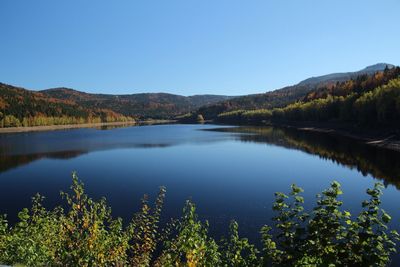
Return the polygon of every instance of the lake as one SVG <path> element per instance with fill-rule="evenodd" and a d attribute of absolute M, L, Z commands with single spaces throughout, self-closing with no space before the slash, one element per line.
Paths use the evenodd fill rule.
<path fill-rule="evenodd" d="M 142 196 L 147 193 L 154 200 L 160 186 L 166 186 L 167 192 L 163 218 L 178 217 L 181 213 L 185 200 L 192 199 L 196 204 L 200 218 L 209 220 L 211 233 L 217 238 L 228 230 L 229 220 L 236 219 L 239 223 L 239 232 L 253 240 L 258 240 L 260 227 L 274 215 L 271 208 L 275 191 L 289 192 L 291 184 L 295 183 L 303 188 L 307 208 L 315 204 L 315 195 L 326 188 L 335 180 L 342 183 L 344 208 L 356 214 L 360 209 L 362 200 L 367 199 L 366 189 L 378 181 L 385 184 L 382 207 L 393 217 L 391 225 L 400 231 L 400 210 L 397 203 L 400 198 L 400 153 L 368 146 L 351 139 L 323 134 L 268 127 L 234 127 L 211 125 L 155 125 L 114 128 L 61 130 L 57 131 L 8 134 L 0 135 L 0 184 L 0 213 L 7 213 L 10 220 L 15 221 L 18 210 L 30 206 L 30 199 L 37 191 L 46 197 L 45 205 L 50 208 L 63 203 L 59 195 L 60 190 L 67 191 L 71 182 L 71 172 L 76 170 L 89 195 L 96 199 L 105 196 L 112 207 L 113 215 L 123 217 L 126 221 L 139 209 Z"/>

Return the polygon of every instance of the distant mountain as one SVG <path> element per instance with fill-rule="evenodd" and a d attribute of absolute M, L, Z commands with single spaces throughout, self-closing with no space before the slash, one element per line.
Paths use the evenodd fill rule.
<path fill-rule="evenodd" d="M 32 126 L 62 124 L 123 121 L 134 119 L 169 119 L 197 109 L 202 106 L 216 103 L 230 98 L 229 96 L 207 95 L 183 96 L 164 93 L 149 93 L 125 95 L 91 94 L 67 88 L 56 88 L 39 91 L 33 91 L 22 88 L 0 83 L 0 127 L 27 126 Z"/>
<path fill-rule="evenodd" d="M 283 107 L 296 101 L 304 99 L 311 92 L 320 88 L 331 86 L 339 82 L 343 82 L 357 77 L 361 75 L 370 75 L 386 69 L 384 68 L 393 68 L 395 65 L 384 63 L 379 63 L 365 68 L 359 71 L 342 73 L 336 73 L 310 78 L 302 81 L 295 85 L 289 86 L 269 92 L 258 94 L 244 96 L 231 99 L 214 104 L 202 107 L 198 111 L 198 113 L 203 115 L 207 119 L 214 119 L 218 114 L 229 111 L 242 109 L 246 110 L 259 109 L 269 109 L 277 107 Z"/>
<path fill-rule="evenodd" d="M 393 140 L 399 139 L 400 135 L 399 129 L 400 121 L 400 67 L 386 68 L 384 70 L 369 74 L 362 74 L 354 78 L 345 81 L 323 86 L 309 92 L 307 96 L 294 103 L 289 104 L 281 108 L 250 110 L 240 109 L 222 113 L 215 118 L 218 122 L 234 124 L 248 124 L 252 125 L 269 123 L 276 124 L 299 124 L 304 123 L 310 126 L 332 125 L 327 127 L 336 127 L 361 133 L 370 132 L 378 138 L 383 140 L 390 137 Z M 200 117 L 200 114 L 193 114 L 192 118 L 195 116 Z"/>
<path fill-rule="evenodd" d="M 165 93 L 145 93 L 124 95 L 92 94 L 82 92 L 67 88 L 54 88 L 52 89 L 42 90 L 41 93 L 49 97 L 66 101 L 70 101 L 86 108 L 94 108 L 109 109 L 121 114 L 138 118 L 153 118 L 160 119 L 171 118 L 195 110 L 204 105 L 209 105 L 232 98 L 228 96 L 214 95 L 204 95 L 184 96 Z"/>
<path fill-rule="evenodd" d="M 389 69 L 394 67 L 394 65 L 385 63 L 377 63 L 379 64 L 372 65 L 365 68 L 359 71 L 354 72 L 336 73 L 321 76 L 308 78 L 308 79 L 302 81 L 297 85 L 313 85 L 321 83 L 334 82 L 340 82 L 344 81 L 349 80 L 358 76 L 365 74 L 369 75 L 377 72 L 378 71 L 382 71 L 386 68 L 390 68 Z"/>
<path fill-rule="evenodd" d="M 392 69 L 393 65 L 384 63 L 380 63 L 355 72 L 337 73 L 314 77 L 302 81 L 296 85 L 285 87 L 281 89 L 265 93 L 236 97 L 216 95 L 204 95 L 184 96 L 165 93 L 147 93 L 123 95 L 99 94 L 86 93 L 67 88 L 56 88 L 39 91 L 33 91 L 22 88 L 0 83 L 0 127 L 5 127 L 23 125 L 43 125 L 108 121 L 124 121 L 132 118 L 141 119 L 153 118 L 158 119 L 170 119 L 190 112 L 203 115 L 204 119 L 214 119 L 218 114 L 228 111 L 243 109 L 247 110 L 256 109 L 268 109 L 278 107 L 282 107 L 299 100 L 310 100 L 323 97 L 329 94 L 334 95 L 342 95 L 347 89 L 346 85 L 337 87 L 338 83 L 361 78 L 367 81 L 365 75 L 373 75 L 377 72 L 381 72 L 387 68 Z M 377 86 L 376 81 L 384 81 L 384 79 L 371 79 L 372 83 L 364 86 L 370 87 Z M 361 79 L 355 84 L 362 84 Z M 339 90 L 332 92 L 334 87 Z"/>

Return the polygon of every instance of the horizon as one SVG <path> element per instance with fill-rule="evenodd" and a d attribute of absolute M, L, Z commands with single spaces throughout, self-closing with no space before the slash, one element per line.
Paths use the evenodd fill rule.
<path fill-rule="evenodd" d="M 72 90 L 83 93 L 92 94 L 112 95 L 121 96 L 125 95 L 148 94 L 167 94 L 183 96 L 188 97 L 194 96 L 209 95 L 216 95 L 218 94 L 206 93 L 208 94 L 203 93 L 193 94 L 190 95 L 178 94 L 167 92 L 162 91 L 158 92 L 157 91 L 153 92 L 140 92 L 140 91 L 133 93 L 114 94 L 105 92 L 106 93 L 101 93 L 89 92 L 75 88 L 73 88 L 62 86 L 50 88 L 36 89 L 26 88 L 26 87 L 10 84 L 8 85 L 19 87 L 24 89 L 38 92 L 48 90 L 59 89 L 63 89 Z M 363 69 L 352 71 L 346 71 L 334 73 L 329 73 L 318 76 L 313 76 L 306 78 L 305 78 L 294 84 L 286 85 L 280 88 L 276 88 L 268 91 L 248 94 L 247 95 L 261 94 L 263 93 L 270 92 L 282 89 L 289 86 L 293 86 L 298 84 L 306 80 L 314 78 L 333 74 L 346 73 L 350 73 L 360 71 L 369 67 L 381 64 L 390 65 L 395 66 L 393 67 L 398 67 L 398 65 L 393 64 L 385 62 L 380 62 L 364 67 Z M 219 95 L 222 96 L 226 96 L 235 97 L 246 96 L 244 95 Z M 0 83 L 2 83 L 1 80 Z"/>
<path fill-rule="evenodd" d="M 357 71 L 378 63 L 386 63 L 399 66 L 400 56 L 396 51 L 400 44 L 399 30 L 396 26 L 396 11 L 400 6 L 398 1 L 389 1 L 382 5 L 376 5 L 371 1 L 316 3 L 311 1 L 268 3 L 259 1 L 243 4 L 231 1 L 191 3 L 176 1 L 165 3 L 133 3 L 126 1 L 114 5 L 103 2 L 86 2 L 72 1 L 55 4 L 51 1 L 32 2 L 2 1 L 0 5 L 3 11 L 0 26 L 3 36 L 0 53 L 2 60 L 0 71 L 0 82 L 33 90 L 63 87 L 89 93 L 110 94 L 167 93 L 187 96 L 207 94 L 236 96 L 261 93 L 296 84 L 305 79 L 332 73 Z"/>

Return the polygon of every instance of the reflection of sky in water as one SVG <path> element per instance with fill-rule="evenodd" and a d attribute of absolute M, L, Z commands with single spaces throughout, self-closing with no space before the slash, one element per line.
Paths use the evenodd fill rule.
<path fill-rule="evenodd" d="M 146 126 L 134 127 L 133 132 L 131 127 L 112 129 L 113 130 L 100 131 L 96 129 L 80 129 L 57 131 L 10 134 L 0 135 L 0 152 L 4 155 L 16 155 L 42 153 L 49 153 L 61 151 L 84 151 L 105 150 L 115 148 L 146 147 L 168 146 L 186 143 L 196 143 L 220 141 L 227 138 L 227 135 L 216 132 L 207 135 L 192 130 L 200 127 L 187 125 L 183 126 L 177 125 L 173 128 L 167 125 L 158 125 L 156 126 Z M 213 126 L 203 125 L 202 129 L 210 128 Z"/>
<path fill-rule="evenodd" d="M 211 224 L 211 232 L 218 234 L 226 230 L 230 219 L 235 218 L 240 222 L 243 233 L 253 238 L 257 237 L 260 226 L 272 216 L 271 207 L 274 192 L 279 191 L 289 192 L 290 184 L 295 183 L 304 188 L 307 206 L 314 202 L 315 194 L 326 188 L 333 179 L 339 181 L 343 185 L 345 208 L 355 212 L 358 211 L 362 200 L 366 198 L 365 189 L 372 186 L 376 180 L 357 171 L 313 154 L 258 140 L 250 142 L 249 135 L 242 137 L 236 133 L 228 133 L 221 131 L 197 131 L 217 127 L 210 125 L 164 125 L 122 128 L 105 131 L 86 129 L 0 136 L 0 146 L 8 151 L 2 158 L 22 157 L 26 154 L 49 154 L 62 151 L 79 151 L 87 153 L 68 156 L 60 156 L 53 158 L 39 157 L 1 173 L 0 213 L 9 213 L 10 219 L 14 219 L 18 209 L 29 205 L 30 197 L 37 191 L 48 197 L 46 203 L 51 206 L 60 202 L 58 190 L 67 190 L 70 183 L 70 173 L 75 169 L 84 182 L 90 195 L 96 198 L 106 196 L 113 209 L 114 215 L 129 218 L 138 207 L 142 195 L 148 193 L 154 197 L 160 185 L 167 186 L 167 196 L 164 217 L 179 216 L 185 199 L 191 198 L 196 202 L 200 216 L 209 219 Z M 383 198 L 383 206 L 392 215 L 394 223 L 400 221 L 400 213 L 396 204 L 400 194 L 394 186 L 388 185 Z"/>

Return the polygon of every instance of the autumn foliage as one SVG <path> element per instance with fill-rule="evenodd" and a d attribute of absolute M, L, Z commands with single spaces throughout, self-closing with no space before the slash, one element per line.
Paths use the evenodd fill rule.
<path fill-rule="evenodd" d="M 86 108 L 78 105 L 72 101 L 66 100 L 62 100 L 46 96 L 45 94 L 38 92 L 34 92 L 4 84 L 0 84 L 0 127 L 16 127 L 39 126 L 75 124 L 90 123 L 109 122 L 124 121 L 131 121 L 132 118 L 107 109 L 91 108 Z"/>

